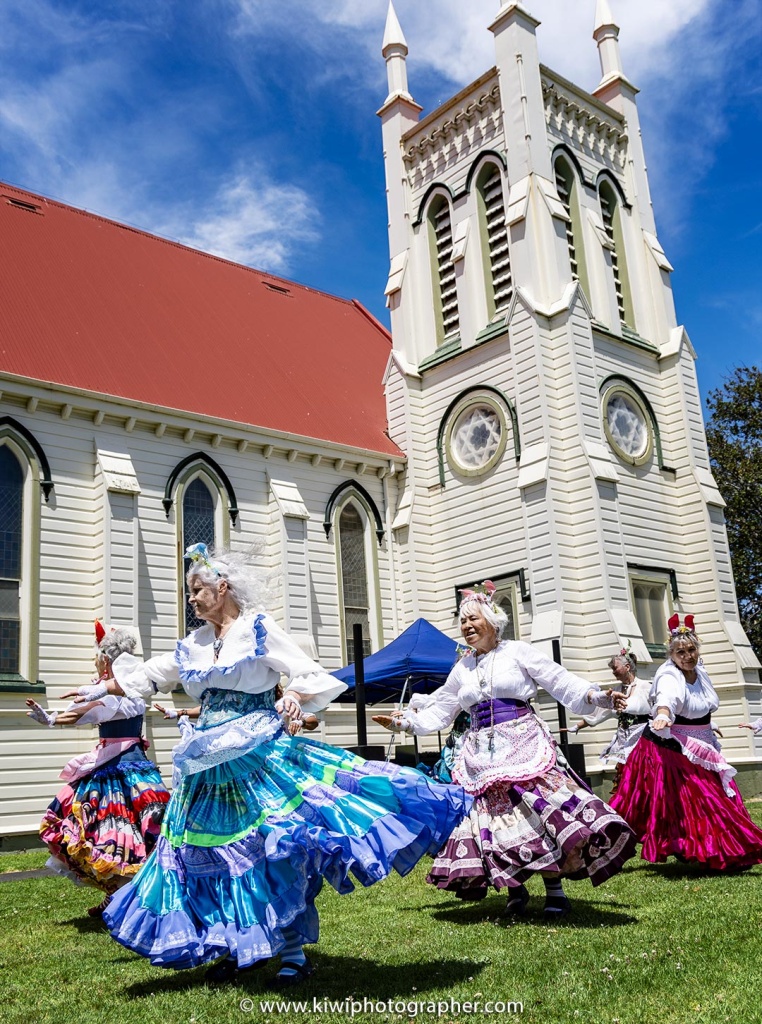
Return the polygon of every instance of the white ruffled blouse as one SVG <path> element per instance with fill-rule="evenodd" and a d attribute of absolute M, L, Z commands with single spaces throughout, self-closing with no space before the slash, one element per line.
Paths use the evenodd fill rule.
<path fill-rule="evenodd" d="M 589 690 L 599 690 L 598 686 L 572 674 L 531 645 L 520 641 L 502 641 L 494 650 L 477 659 L 474 653 L 467 654 L 452 669 L 445 684 L 433 693 L 427 703 L 413 714 L 406 715 L 402 720 L 407 732 L 422 735 L 445 729 L 450 726 L 461 709 L 468 710 L 476 704 L 493 698 L 529 701 L 537 695 L 539 684 L 557 700 L 579 716 L 592 708 L 586 699 Z"/>
<path fill-rule="evenodd" d="M 651 706 L 649 702 L 649 695 L 652 684 L 651 680 L 635 679 L 624 692 L 626 702 L 622 713 L 606 709 L 596 709 L 591 713 L 582 714 L 585 721 L 589 726 L 595 726 L 611 719 L 617 719 L 620 713 L 633 716 L 651 715 Z"/>
<path fill-rule="evenodd" d="M 126 695 L 150 700 L 159 692 L 170 692 L 179 682 L 190 696 L 199 701 L 206 689 L 217 688 L 256 694 L 272 690 L 278 683 L 282 674 L 288 677 L 288 689 L 311 697 L 302 704 L 304 712 L 319 712 L 346 689 L 346 684 L 329 674 L 316 662 L 309 658 L 269 615 L 242 614 L 232 624 L 224 637 L 215 662 L 213 645 L 215 638 L 213 626 L 206 624 L 179 641 L 173 654 L 160 655 L 144 662 L 131 654 L 121 654 L 112 664 L 113 675 Z"/>
<path fill-rule="evenodd" d="M 143 715 L 146 707 L 144 700 L 137 696 L 117 696 L 108 694 L 98 699 L 95 706 L 82 715 L 76 724 L 78 727 L 103 723 L 114 720 L 124 720 Z M 81 704 L 74 702 L 65 710 L 75 710 L 81 708 Z"/>
<path fill-rule="evenodd" d="M 697 680 L 693 683 L 688 683 L 682 671 L 671 661 L 666 661 L 657 671 L 651 688 L 650 697 L 654 716 L 658 707 L 667 707 L 671 717 L 678 715 L 693 719 L 700 718 L 717 710 L 719 706 L 719 698 L 703 666 L 697 666 Z"/>

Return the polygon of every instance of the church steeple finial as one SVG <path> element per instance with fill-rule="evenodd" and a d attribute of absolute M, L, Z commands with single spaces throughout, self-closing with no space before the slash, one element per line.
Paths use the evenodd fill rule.
<path fill-rule="evenodd" d="M 406 59 L 408 52 L 408 48 L 405 37 L 396 14 L 392 1 L 390 0 L 388 10 L 382 46 L 382 54 L 386 62 L 389 93 L 387 101 L 396 96 L 402 96 L 412 99 L 408 90 Z"/>
<path fill-rule="evenodd" d="M 593 37 L 597 43 L 602 73 L 602 83 L 610 79 L 624 76 L 619 45 L 619 27 L 615 21 L 611 11 L 609 0 L 597 0 Z"/>

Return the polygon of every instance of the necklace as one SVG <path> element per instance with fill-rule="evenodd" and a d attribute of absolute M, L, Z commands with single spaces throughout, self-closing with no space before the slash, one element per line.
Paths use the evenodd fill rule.
<path fill-rule="evenodd" d="M 216 661 L 218 657 L 224 642 L 224 637 L 218 637 L 214 639 L 213 644 L 214 660 Z"/>
<path fill-rule="evenodd" d="M 494 654 L 498 645 L 482 655 L 477 654 L 475 660 L 475 664 L 477 679 L 480 685 L 480 691 L 483 686 L 486 690 L 487 679 L 486 672 L 480 676 L 479 667 L 479 656 L 483 657 L 482 668 L 484 668 L 486 661 L 490 654 L 493 655 L 490 667 L 488 692 L 488 696 L 490 707 L 490 726 L 488 744 L 488 749 L 491 754 L 494 750 L 494 696 L 493 691 L 494 669 L 495 661 Z M 477 745 L 478 743 L 478 732 L 477 734 Z"/>

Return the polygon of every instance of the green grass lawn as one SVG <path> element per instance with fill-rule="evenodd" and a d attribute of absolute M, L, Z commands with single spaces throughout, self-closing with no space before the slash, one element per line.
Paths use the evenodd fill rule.
<path fill-rule="evenodd" d="M 464 904 L 424 883 L 425 864 L 412 873 L 341 898 L 326 886 L 319 899 L 322 930 L 320 943 L 310 950 L 317 974 L 285 997 L 307 1001 L 356 999 L 377 1002 L 519 1001 L 524 1010 L 513 1019 L 540 1024 L 748 1024 L 762 1020 L 762 867 L 736 876 L 708 876 L 672 861 L 657 867 L 632 859 L 624 872 L 596 890 L 584 881 L 566 885 L 576 910 L 569 922 L 551 929 L 542 921 L 542 884 L 531 882 L 530 916 L 516 924 L 501 918 L 504 899 L 495 895 L 478 904 Z M 206 985 L 203 970 L 165 973 L 118 945 L 83 912 L 98 898 L 94 890 L 79 889 L 65 879 L 47 878 L 0 883 L 0 1019 L 6 1024 L 54 1024 L 133 1021 L 148 1024 L 266 1021 L 336 1022 L 350 1019 L 345 1008 L 306 1014 L 261 1009 L 258 1001 L 285 998 L 268 987 L 276 969 L 271 965 L 235 985 L 217 989 Z M 419 1019 L 455 1022 L 497 1021 L 506 1017 L 456 1009 L 440 1016 L 422 1011 Z M 39 868 L 44 852 L 0 856 L 0 871 Z M 412 1015 L 401 1007 L 356 1013 L 356 1021 L 408 1021 Z"/>

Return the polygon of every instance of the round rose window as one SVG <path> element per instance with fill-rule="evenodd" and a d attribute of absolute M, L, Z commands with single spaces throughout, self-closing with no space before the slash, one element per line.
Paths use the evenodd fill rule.
<path fill-rule="evenodd" d="M 628 391 L 613 389 L 604 397 L 604 425 L 607 436 L 616 453 L 623 459 L 633 464 L 641 464 L 647 460 L 652 451 L 652 435 L 647 415 L 640 402 Z"/>

